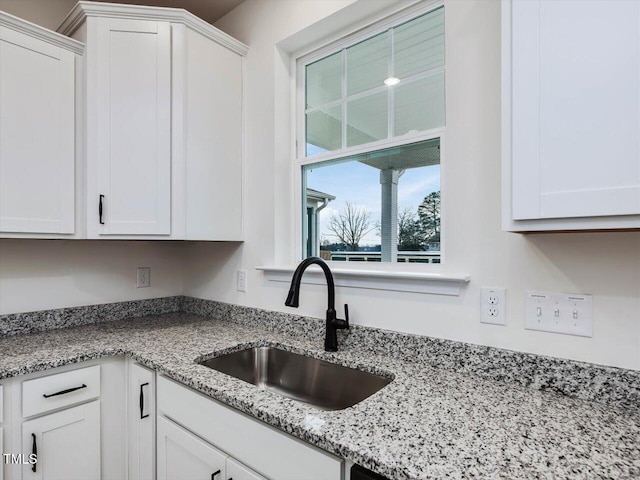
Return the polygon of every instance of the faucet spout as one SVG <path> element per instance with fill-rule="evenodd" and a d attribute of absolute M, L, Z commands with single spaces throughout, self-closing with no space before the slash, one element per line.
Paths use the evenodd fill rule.
<path fill-rule="evenodd" d="M 335 305 L 335 285 L 332 273 L 325 261 L 318 257 L 308 257 L 301 262 L 296 269 L 293 275 L 289 292 L 284 305 L 297 308 L 299 305 L 299 293 L 303 274 L 308 267 L 313 264 L 320 266 L 324 273 L 327 285 L 327 300 L 326 323 L 325 351 L 337 351 L 337 329 L 342 329 L 349 328 L 348 319 L 348 314 L 345 320 L 338 319 L 336 316 Z M 345 311 L 348 312 L 347 306 L 345 304 Z"/>

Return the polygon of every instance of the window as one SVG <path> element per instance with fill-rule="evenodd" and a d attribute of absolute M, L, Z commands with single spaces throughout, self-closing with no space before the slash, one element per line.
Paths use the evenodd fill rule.
<path fill-rule="evenodd" d="M 360 33 L 326 49 L 298 60 L 300 92 L 297 168 L 301 168 L 302 226 L 303 256 L 318 256 L 337 262 L 370 262 L 441 263 L 440 185 L 440 160 L 445 121 L 444 7 L 426 8 L 411 17 L 400 17 L 370 27 L 364 37 Z"/>

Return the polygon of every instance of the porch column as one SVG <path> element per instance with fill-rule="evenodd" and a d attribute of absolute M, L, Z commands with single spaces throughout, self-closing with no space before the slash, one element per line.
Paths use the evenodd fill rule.
<path fill-rule="evenodd" d="M 398 215 L 397 208 L 397 199 L 398 195 L 397 190 L 399 175 L 399 170 L 392 169 L 380 170 L 381 198 L 381 262 L 397 262 L 397 219 Z"/>

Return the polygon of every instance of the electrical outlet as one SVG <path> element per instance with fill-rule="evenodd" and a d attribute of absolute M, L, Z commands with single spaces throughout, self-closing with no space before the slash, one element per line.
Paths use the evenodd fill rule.
<path fill-rule="evenodd" d="M 481 290 L 481 312 L 480 319 L 481 323 L 484 323 L 500 325 L 506 325 L 506 288 L 499 288 L 483 287 Z"/>
<path fill-rule="evenodd" d="M 247 290 L 247 271 L 242 269 L 237 271 L 237 291 L 242 292 L 246 292 Z"/>
<path fill-rule="evenodd" d="M 137 277 L 136 284 L 137 288 L 150 287 L 150 267 L 137 267 Z"/>

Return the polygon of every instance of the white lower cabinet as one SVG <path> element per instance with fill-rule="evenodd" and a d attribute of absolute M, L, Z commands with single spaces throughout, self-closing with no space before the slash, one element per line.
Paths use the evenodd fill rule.
<path fill-rule="evenodd" d="M 156 430 L 155 423 L 156 419 L 155 400 L 155 372 L 144 367 L 130 360 L 128 367 L 128 399 L 127 403 L 128 419 L 127 435 L 128 439 L 128 480 L 151 480 L 155 478 L 155 440 Z"/>
<path fill-rule="evenodd" d="M 23 479 L 60 480 L 100 480 L 100 400 L 92 402 L 24 422 L 22 426 L 22 451 L 24 455 L 37 454 L 37 462 L 32 465 L 23 465 Z"/>
<path fill-rule="evenodd" d="M 223 480 L 266 480 L 265 478 L 191 433 L 165 417 L 158 417 L 158 480 L 198 480 L 202 479 Z"/>
<path fill-rule="evenodd" d="M 3 429 L 4 428 L 0 427 L 0 454 L 4 454 L 3 441 Z M 4 480 L 4 474 L 3 474 L 5 462 L 3 457 L 1 462 L 0 460 L 0 480 Z"/>
<path fill-rule="evenodd" d="M 127 371 L 124 357 L 111 357 L 98 360 L 91 360 L 79 365 L 69 365 L 58 368 L 3 380 L 0 388 L 0 431 L 0 450 L 8 455 L 0 467 L 0 480 L 76 480 L 122 480 L 127 478 L 127 418 L 126 401 Z M 31 455 L 35 455 L 38 461 L 33 463 Z"/>
<path fill-rule="evenodd" d="M 161 417 L 158 420 L 158 480 L 197 480 L 201 479 L 226 480 L 226 470 L 225 466 L 226 458 L 224 454 L 186 430 L 165 418 Z"/>
<path fill-rule="evenodd" d="M 250 469 L 231 458 L 227 458 L 226 464 L 226 468 L 227 480 L 266 480 L 264 477 L 251 470 Z"/>
<path fill-rule="evenodd" d="M 0 451 L 11 455 L 9 463 L 0 465 L 0 480 L 298 480 L 344 480 L 344 460 L 306 443 L 194 390 L 120 356 L 89 361 L 81 365 L 70 365 L 47 371 L 4 380 L 0 388 Z M 37 462 L 30 462 L 30 455 L 36 454 Z"/>
<path fill-rule="evenodd" d="M 214 451 L 225 453 L 236 465 L 230 466 L 226 462 L 226 468 L 238 473 L 239 479 L 228 473 L 224 478 L 215 475 L 214 480 L 270 478 L 280 480 L 341 480 L 343 476 L 343 460 L 293 437 L 163 376 L 158 376 L 157 381 L 158 435 L 158 480 L 172 480 L 178 478 L 186 478 L 182 472 L 177 476 L 162 476 L 162 471 L 167 472 L 167 465 L 174 465 L 177 469 L 181 468 L 179 459 L 195 452 L 178 452 L 178 446 L 169 450 L 165 443 L 172 441 L 159 435 L 161 422 L 166 426 L 167 418 L 181 426 L 172 425 Z M 209 480 L 216 469 L 225 470 L 222 466 L 209 472 L 208 476 L 200 477 Z M 248 476 L 242 471 L 248 467 L 251 469 Z"/>

